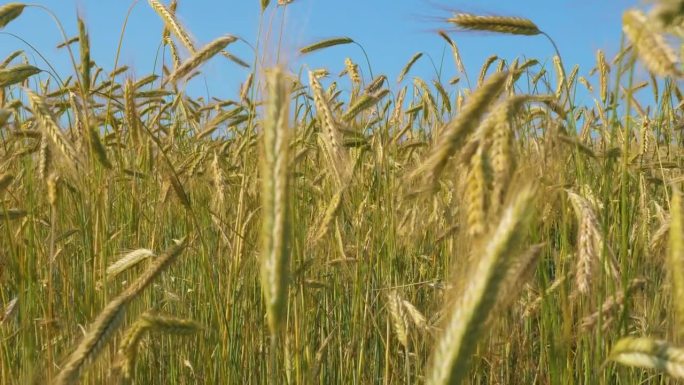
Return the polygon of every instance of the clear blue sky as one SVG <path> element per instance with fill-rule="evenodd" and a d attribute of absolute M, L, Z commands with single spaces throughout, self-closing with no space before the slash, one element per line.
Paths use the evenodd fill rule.
<path fill-rule="evenodd" d="M 610 59 L 620 46 L 621 14 L 627 8 L 638 3 L 634 0 L 523 0 L 517 1 L 503 0 L 453 1 L 435 0 L 369 0 L 363 1 L 295 0 L 287 9 L 282 45 L 284 54 L 292 66 L 297 67 L 304 63 L 313 68 L 328 67 L 334 75 L 343 69 L 344 58 L 350 56 L 366 72 L 365 60 L 359 48 L 353 45 L 337 47 L 299 58 L 296 49 L 321 39 L 336 36 L 349 36 L 364 46 L 369 56 L 375 74 L 386 74 L 394 83 L 400 70 L 414 53 L 421 51 L 431 56 L 438 65 L 443 59 L 444 67 L 443 79 L 448 79 L 456 74 L 450 52 L 435 31 L 449 26 L 438 19 L 450 16 L 452 10 L 488 14 L 519 16 L 530 18 L 555 39 L 568 67 L 578 63 L 584 76 L 593 67 L 596 49 L 604 49 Z M 259 0 L 179 0 L 178 17 L 200 45 L 226 33 L 238 35 L 251 42 L 256 42 L 260 17 Z M 90 30 L 92 58 L 107 70 L 111 69 L 122 26 L 131 2 L 119 0 L 35 0 L 34 3 L 45 5 L 55 12 L 64 25 L 70 37 L 76 35 L 76 13 L 81 12 Z M 488 56 L 495 54 L 509 61 L 518 56 L 549 60 L 553 53 L 552 48 L 543 37 L 518 37 L 476 33 L 455 32 L 450 34 L 458 45 L 471 78 L 476 77 L 482 63 Z M 163 24 L 145 0 L 139 0 L 135 6 L 129 19 L 123 42 L 120 64 L 129 65 L 139 77 L 152 73 Z M 69 73 L 66 51 L 54 48 L 62 40 L 57 29 L 47 14 L 35 8 L 27 8 L 21 18 L 10 24 L 4 31 L 19 35 L 35 46 L 64 74 Z M 204 66 L 203 72 L 207 81 L 210 95 L 224 97 L 234 96 L 248 72 L 218 56 Z M 0 35 L 0 59 L 16 49 L 27 47 L 10 36 Z M 274 1 L 264 19 L 264 24 L 273 26 L 272 35 L 278 36 L 282 10 L 276 11 Z M 417 63 L 412 74 L 434 79 L 434 71 L 426 55 Z M 249 61 L 254 59 L 246 44 L 236 43 L 228 50 Z M 190 91 L 205 92 L 202 78 L 195 78 L 189 86 Z M 278 43 L 273 37 L 267 46 L 273 49 Z M 36 58 L 37 66 L 45 68 L 44 64 Z"/>

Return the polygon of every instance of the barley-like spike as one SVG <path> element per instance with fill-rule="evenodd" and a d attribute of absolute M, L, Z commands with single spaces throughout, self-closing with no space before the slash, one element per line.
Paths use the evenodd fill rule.
<path fill-rule="evenodd" d="M 478 86 L 481 86 L 486 76 L 486 74 L 491 65 L 499 58 L 497 55 L 491 55 L 486 59 L 481 68 L 478 79 Z"/>
<path fill-rule="evenodd" d="M 342 116 L 342 120 L 347 121 L 353 120 L 358 114 L 375 105 L 381 100 L 376 94 L 365 94 L 353 103 Z"/>
<path fill-rule="evenodd" d="M 56 119 L 50 110 L 44 99 L 40 96 L 27 88 L 26 92 L 35 116 L 44 135 L 49 138 L 52 142 L 61 152 L 71 169 L 75 170 L 80 163 L 76 152 L 71 143 L 67 140 L 58 124 Z"/>
<path fill-rule="evenodd" d="M 648 24 L 646 16 L 640 11 L 635 9 L 628 9 L 622 16 L 623 30 L 628 38 L 633 43 L 639 57 L 650 71 L 659 76 L 671 76 L 676 78 L 682 76 L 682 72 L 677 57 L 661 35 L 652 29 L 652 27 Z"/>
<path fill-rule="evenodd" d="M 524 18 L 515 17 L 493 16 L 485 16 L 463 13 L 453 15 L 447 21 L 467 30 L 485 31 L 518 35 L 537 35 L 543 32 L 531 21 Z"/>
<path fill-rule="evenodd" d="M 467 376 L 469 363 L 480 336 L 483 332 L 492 309 L 498 301 L 501 286 L 512 260 L 511 251 L 521 239 L 523 230 L 530 216 L 535 192 L 535 188 L 527 187 L 516 194 L 515 199 L 503 213 L 497 227 L 495 228 L 484 247 L 474 252 L 479 254 L 469 280 L 458 298 L 449 311 L 442 333 L 433 352 L 426 378 L 426 384 L 433 385 L 459 384 Z"/>
<path fill-rule="evenodd" d="M 465 74 L 465 68 L 463 64 L 459 50 L 457 46 L 453 40 L 449 37 L 445 31 L 441 30 L 438 33 L 450 46 L 452 50 L 452 54 L 457 68 L 460 73 Z"/>
<path fill-rule="evenodd" d="M 402 69 L 398 78 L 397 83 L 401 83 L 412 67 L 423 55 L 422 51 L 418 53 L 414 54 L 407 63 Z"/>
<path fill-rule="evenodd" d="M 437 180 L 449 160 L 462 145 L 464 140 L 477 126 L 481 118 L 487 111 L 494 101 L 504 89 L 505 83 L 508 76 L 508 72 L 500 72 L 493 75 L 480 87 L 470 95 L 467 103 L 462 109 L 456 118 L 452 121 L 443 129 L 438 143 L 424 162 L 411 173 L 410 177 L 414 178 L 425 173 L 428 173 L 433 182 Z"/>
<path fill-rule="evenodd" d="M 137 279 L 129 286 L 125 290 L 121 295 L 130 297 L 132 299 L 142 292 L 162 271 L 172 264 L 181 253 L 187 246 L 188 242 L 188 238 L 184 237 L 173 245 L 166 249 L 163 254 L 159 255 Z"/>
<path fill-rule="evenodd" d="M 468 227 L 467 231 L 470 236 L 474 237 L 478 237 L 482 235 L 486 229 L 487 217 L 487 203 L 489 192 L 487 188 L 487 170 L 486 154 L 481 145 L 471 159 L 470 163 L 470 167 L 466 181 L 465 200 L 467 204 L 466 221 Z"/>
<path fill-rule="evenodd" d="M 599 76 L 600 98 L 603 104 L 605 103 L 607 98 L 607 90 L 608 74 L 610 69 L 606 61 L 605 55 L 602 50 L 597 50 L 597 65 Z"/>
<path fill-rule="evenodd" d="M 613 347 L 610 353 L 609 359 L 624 365 L 643 368 L 656 369 L 664 372 L 675 378 L 684 378 L 684 349 L 674 347 L 666 342 L 644 337 L 622 337 Z"/>
<path fill-rule="evenodd" d="M 147 0 L 152 9 L 160 16 L 164 23 L 166 28 L 174 34 L 181 42 L 185 46 L 187 50 L 194 54 L 196 50 L 193 42 L 189 35 L 177 20 L 173 13 L 169 10 L 157 0 Z"/>
<path fill-rule="evenodd" d="M 141 317 L 150 333 L 159 333 L 179 335 L 184 335 L 193 334 L 201 329 L 201 325 L 192 320 L 165 315 L 157 314 L 143 314 Z"/>
<path fill-rule="evenodd" d="M 237 40 L 236 36 L 228 35 L 223 37 L 218 38 L 204 46 L 201 50 L 197 51 L 193 56 L 183 63 L 170 74 L 166 81 L 170 83 L 174 83 L 185 76 L 218 53 L 222 50 L 229 44 Z"/>
<path fill-rule="evenodd" d="M 322 49 L 339 45 L 343 45 L 352 43 L 355 41 L 348 37 L 336 37 L 334 38 L 326 39 L 309 45 L 300 49 L 300 54 L 305 54 L 317 51 Z"/>
<path fill-rule="evenodd" d="M 315 235 L 312 242 L 317 242 L 325 237 L 329 232 L 338 213 L 341 206 L 343 194 L 345 193 L 346 189 L 343 188 L 338 191 L 332 198 L 327 207 L 318 227 Z"/>
<path fill-rule="evenodd" d="M 14 84 L 20 83 L 32 76 L 41 72 L 39 68 L 26 64 L 21 64 L 16 66 L 8 68 L 4 68 L 0 69 L 0 88 L 7 87 Z"/>
<path fill-rule="evenodd" d="M 79 34 L 80 56 L 81 61 L 80 66 L 82 86 L 84 93 L 84 97 L 89 94 L 91 85 L 91 71 L 90 46 L 89 37 L 83 19 L 79 16 L 77 20 Z"/>
<path fill-rule="evenodd" d="M 409 322 L 409 317 L 403 306 L 401 298 L 395 289 L 388 293 L 387 298 L 388 308 L 392 321 L 393 328 L 399 342 L 406 348 L 408 348 L 408 334 L 410 325 Z"/>
<path fill-rule="evenodd" d="M 313 73 L 309 72 L 309 80 L 321 125 L 321 136 L 327 158 L 329 162 L 329 166 L 334 173 L 335 181 L 340 189 L 345 186 L 350 177 L 349 155 L 343 146 L 342 135 L 329 104 L 325 93 L 320 83 Z"/>
<path fill-rule="evenodd" d="M 26 4 L 20 3 L 9 3 L 0 7 L 0 29 L 2 29 L 9 23 L 21 15 Z"/>
<path fill-rule="evenodd" d="M 97 317 L 83 339 L 78 346 L 70 356 L 55 380 L 53 385 L 72 385 L 77 383 L 84 366 L 96 359 L 102 347 L 104 347 L 120 324 L 124 314 L 126 305 L 130 302 L 130 297 L 122 295 L 109 302 L 109 303 Z"/>
<path fill-rule="evenodd" d="M 285 75 L 282 69 L 276 68 L 267 73 L 267 94 L 266 115 L 264 121 L 261 169 L 262 183 L 262 223 L 260 267 L 262 290 L 265 302 L 269 327 L 272 336 L 276 336 L 281 328 L 287 307 L 289 272 L 289 225 L 290 221 L 289 208 L 289 162 L 290 154 L 288 121 L 289 91 Z"/>
<path fill-rule="evenodd" d="M 669 246 L 667 262 L 667 266 L 672 284 L 673 305 L 675 316 L 675 327 L 673 328 L 677 333 L 677 342 L 681 342 L 684 336 L 684 329 L 681 328 L 684 323 L 684 218 L 681 193 L 679 189 L 675 187 L 672 192 L 670 221 L 669 238 Z"/>
<path fill-rule="evenodd" d="M 109 266 L 108 266 L 106 270 L 106 274 L 108 279 L 112 279 L 122 272 L 127 270 L 142 261 L 150 257 L 156 256 L 152 250 L 141 248 L 142 249 L 137 249 L 125 254 L 118 260 Z"/>

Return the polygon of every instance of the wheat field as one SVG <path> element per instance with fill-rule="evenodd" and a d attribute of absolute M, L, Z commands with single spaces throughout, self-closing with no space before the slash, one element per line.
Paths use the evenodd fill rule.
<path fill-rule="evenodd" d="M 432 34 L 452 55 L 447 59 L 461 76 L 448 83 L 414 76 L 411 69 L 423 54 L 408 58 L 400 74 L 366 75 L 363 57 L 346 59 L 333 68 L 302 68 L 237 57 L 230 48 L 244 39 L 229 33 L 201 46 L 176 15 L 177 0 L 145 2 L 165 24 L 159 39 L 166 56 L 163 72 L 136 77 L 128 66 L 102 67 L 91 60 L 87 20 L 77 18 L 77 36 L 60 35 L 53 44 L 70 53 L 72 72 L 63 74 L 38 68 L 27 51 L 0 52 L 0 211 L 0 384 L 673 384 L 684 377 L 684 214 L 682 205 L 684 104 L 681 57 L 684 39 L 684 1 L 662 0 L 647 10 L 634 8 L 624 11 L 622 44 L 615 58 L 596 51 L 595 66 L 587 74 L 563 60 L 552 38 L 530 20 L 517 17 L 453 13 L 442 18 L 452 28 Z M 550 56 L 507 61 L 491 56 L 470 80 L 454 38 L 454 32 L 546 37 Z M 251 72 L 238 93 L 229 99 L 192 97 L 183 88 L 211 60 L 226 60 Z M 0 29 L 9 31 L 25 11 L 52 13 L 46 7 L 13 2 L 0 6 Z M 336 37 L 298 48 L 297 56 L 324 55 L 341 45 L 358 43 L 348 37 Z M 259 1 L 262 12 L 286 12 L 292 1 Z M 592 104 L 577 103 L 579 93 L 591 95 Z"/>

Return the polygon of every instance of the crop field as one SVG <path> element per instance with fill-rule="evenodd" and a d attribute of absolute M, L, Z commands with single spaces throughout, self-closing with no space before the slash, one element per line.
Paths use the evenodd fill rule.
<path fill-rule="evenodd" d="M 343 59 L 332 68 L 292 68 L 288 63 L 257 59 L 274 56 L 270 45 L 253 42 L 256 58 L 240 58 L 230 48 L 245 41 L 229 32 L 201 46 L 176 15 L 177 1 L 148 0 L 137 5 L 151 8 L 165 25 L 158 38 L 166 59 L 160 73 L 140 74 L 122 63 L 102 66 L 92 60 L 87 18 L 77 17 L 78 35 L 54 34 L 54 45 L 69 53 L 71 72 L 55 72 L 28 47 L 12 53 L 0 48 L 0 384 L 633 384 L 674 384 L 684 376 L 684 209 L 682 199 L 684 127 L 681 50 L 684 34 L 684 1 L 672 0 L 623 11 L 621 45 L 616 57 L 597 50 L 594 67 L 586 73 L 564 60 L 552 38 L 530 20 L 513 16 L 445 13 L 448 30 L 434 29 L 431 37 L 445 46 L 447 63 L 460 75 L 448 82 L 415 76 L 414 64 L 426 58 L 420 53 L 408 58 L 400 73 L 368 75 L 365 57 Z M 492 55 L 479 70 L 466 71 L 454 33 L 533 36 L 550 47 L 548 57 L 503 60 Z M 184 87 L 211 59 L 250 69 L 239 93 L 226 98 L 192 96 Z M 0 6 L 0 30 L 8 31 L 28 12 L 53 12 L 43 6 L 11 2 Z M 357 41 L 338 36 L 295 48 L 301 62 Z M 253 1 L 262 13 L 287 11 L 293 1 Z M 591 103 L 578 103 L 579 94 L 590 95 Z M 64 30 L 55 16 L 55 31 Z"/>

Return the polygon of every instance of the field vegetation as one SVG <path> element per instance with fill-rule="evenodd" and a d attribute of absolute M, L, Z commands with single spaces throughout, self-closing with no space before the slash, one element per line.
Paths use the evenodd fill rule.
<path fill-rule="evenodd" d="M 596 66 L 587 73 L 564 61 L 548 35 L 549 57 L 506 61 L 493 56 L 482 65 L 477 78 L 468 77 L 453 37 L 454 30 L 523 35 L 546 35 L 531 19 L 454 13 L 443 18 L 449 28 L 434 34 L 450 50 L 459 77 L 446 82 L 412 76 L 411 68 L 424 54 L 412 56 L 400 74 L 367 75 L 365 58 L 347 58 L 335 68 L 294 68 L 260 59 L 274 54 L 256 51 L 254 58 L 235 57 L 230 46 L 247 42 L 228 33 L 201 47 L 175 16 L 177 2 L 147 1 L 166 25 L 160 37 L 165 59 L 162 72 L 134 78 L 131 69 L 118 63 L 105 68 L 91 60 L 87 20 L 78 19 L 78 36 L 61 36 L 54 42 L 72 55 L 73 73 L 55 73 L 48 63 L 31 62 L 33 50 L 0 53 L 0 231 L 0 384 L 671 384 L 684 377 L 684 216 L 681 192 L 684 135 L 682 67 L 674 47 L 684 36 L 684 1 L 662 1 L 649 10 L 627 9 L 623 16 L 623 41 L 615 58 L 596 52 Z M 251 70 L 239 94 L 229 99 L 194 97 L 183 90 L 208 60 L 225 60 Z M 51 12 L 40 6 L 10 2 L 0 7 L 0 28 L 10 32 L 13 20 L 28 12 Z M 297 55 L 324 55 L 353 40 L 342 36 L 303 46 Z M 292 1 L 260 1 L 262 12 L 286 12 Z M 577 104 L 578 93 L 593 95 L 593 105 Z"/>

